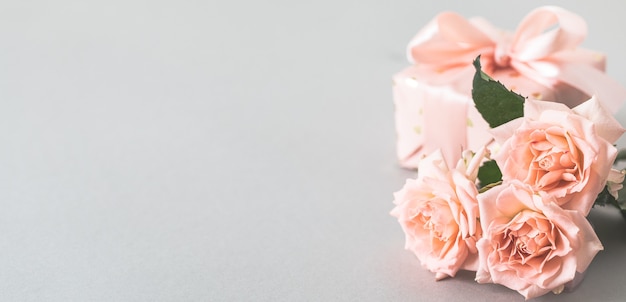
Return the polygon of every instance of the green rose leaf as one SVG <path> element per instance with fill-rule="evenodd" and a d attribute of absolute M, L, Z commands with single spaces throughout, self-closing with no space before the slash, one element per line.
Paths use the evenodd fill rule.
<path fill-rule="evenodd" d="M 523 116 L 523 111 L 524 97 L 508 89 L 498 81 L 493 79 L 481 70 L 480 59 L 480 55 L 472 62 L 476 70 L 473 81 L 472 97 L 476 107 L 490 127 L 494 128 L 512 120 Z"/>
<path fill-rule="evenodd" d="M 612 201 L 611 199 L 613 205 L 620 209 L 621 214 L 626 218 L 626 178 L 622 183 L 623 187 L 618 192 L 618 196 L 617 200 L 611 196 Z M 605 191 L 608 193 L 607 187 L 605 187 Z"/>
<path fill-rule="evenodd" d="M 597 197 L 595 201 L 594 206 L 602 206 L 611 205 L 619 209 L 621 213 L 626 220 L 626 180 L 621 184 L 625 186 L 618 191 L 618 198 L 616 199 L 609 193 L 607 185 L 603 190 Z"/>
<path fill-rule="evenodd" d="M 502 175 L 500 170 L 494 159 L 483 163 L 483 165 L 479 168 L 478 173 L 478 177 L 481 187 L 487 187 L 488 185 L 497 183 L 501 181 Z"/>
<path fill-rule="evenodd" d="M 618 208 L 620 208 L 618 201 L 610 194 L 607 187 L 605 186 L 602 192 L 599 193 L 595 201 L 594 206 L 596 205 L 600 206 L 613 205 L 617 207 Z"/>

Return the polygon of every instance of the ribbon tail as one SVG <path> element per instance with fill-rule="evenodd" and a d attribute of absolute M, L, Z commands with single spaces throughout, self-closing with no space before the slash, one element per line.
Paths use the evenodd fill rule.
<path fill-rule="evenodd" d="M 563 82 L 578 89 L 586 94 L 590 96 L 596 96 L 607 110 L 613 114 L 616 114 L 623 104 L 626 99 L 626 89 L 619 83 L 600 70 L 588 65 L 572 63 L 567 63 L 560 66 L 558 78 Z"/>

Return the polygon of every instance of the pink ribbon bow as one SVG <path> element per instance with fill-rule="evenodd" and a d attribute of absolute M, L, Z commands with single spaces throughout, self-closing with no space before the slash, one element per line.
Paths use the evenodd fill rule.
<path fill-rule="evenodd" d="M 511 34 L 497 29 L 483 19 L 468 20 L 455 13 L 446 12 L 439 15 L 410 42 L 408 49 L 409 61 L 430 67 L 435 70 L 451 72 L 465 73 L 472 69 L 471 63 L 476 56 L 480 54 L 482 67 L 488 74 L 495 69 L 509 67 L 515 69 L 518 73 L 549 87 L 558 80 L 578 89 L 588 95 L 596 95 L 608 110 L 615 113 L 626 98 L 626 90 L 603 72 L 589 65 L 588 58 L 574 50 L 584 39 L 587 32 L 586 22 L 579 16 L 562 8 L 553 6 L 539 7 L 531 12 L 521 21 L 515 33 Z"/>
<path fill-rule="evenodd" d="M 584 39 L 587 32 L 586 22 L 579 16 L 562 8 L 551 6 L 545 6 L 534 10 L 523 19 L 514 33 L 505 32 L 494 27 L 483 19 L 475 18 L 468 20 L 455 13 L 446 12 L 439 15 L 415 36 L 408 46 L 408 58 L 413 63 L 418 63 L 417 67 L 432 71 L 428 80 L 432 84 L 446 84 L 461 79 L 470 79 L 474 71 L 471 62 L 480 54 L 484 72 L 491 74 L 496 70 L 509 68 L 551 90 L 559 82 L 567 84 L 583 92 L 589 96 L 595 95 L 610 112 L 615 114 L 626 98 L 626 89 L 591 64 L 594 59 L 590 52 L 576 48 Z M 448 97 L 424 98 L 424 110 L 430 113 L 424 115 L 423 128 L 424 142 L 405 161 L 419 152 L 431 152 L 437 149 L 441 149 L 447 162 L 452 165 L 460 158 L 462 149 L 467 148 L 467 130 L 465 122 L 467 118 L 468 106 L 463 99 Z M 570 100 L 552 100 L 563 102 Z"/>

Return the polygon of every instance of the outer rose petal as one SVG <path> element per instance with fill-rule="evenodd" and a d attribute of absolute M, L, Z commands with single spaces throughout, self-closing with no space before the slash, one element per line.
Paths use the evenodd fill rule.
<path fill-rule="evenodd" d="M 473 167 L 471 160 L 469 166 L 459 163 L 456 169 L 449 169 L 445 162 L 441 153 L 437 151 L 420 161 L 419 174 L 418 179 L 409 179 L 401 190 L 394 194 L 396 207 L 391 211 L 391 215 L 397 217 L 405 233 L 406 244 L 405 248 L 411 250 L 418 258 L 423 266 L 435 273 L 437 280 L 450 276 L 454 276 L 459 269 L 475 270 L 477 266 L 476 243 L 482 232 L 478 223 L 478 205 L 476 199 L 477 191 L 474 180 L 468 178 L 468 173 L 473 173 L 469 167 Z"/>
<path fill-rule="evenodd" d="M 624 132 L 623 128 L 613 115 L 608 112 L 600 103 L 594 95 L 591 99 L 575 107 L 572 111 L 579 115 L 584 117 L 589 120 L 592 121 L 595 126 L 598 135 L 602 137 L 612 144 L 616 142 Z"/>
<path fill-rule="evenodd" d="M 535 194 L 529 186 L 517 181 L 513 181 L 491 189 L 478 197 L 481 217 L 481 224 L 484 234 L 477 244 L 479 255 L 479 266 L 475 279 L 480 283 L 499 283 L 517 291 L 528 299 L 536 297 L 579 281 L 582 275 L 598 251 L 602 249 L 602 245 L 588 222 L 580 212 L 562 209 L 552 202 L 552 198 L 546 194 Z M 538 229 L 527 229 L 536 222 L 541 222 Z M 541 270 L 533 266 L 543 262 Z M 516 214 L 512 209 L 520 209 Z M 535 248 L 542 248 L 534 252 Z M 536 246 L 530 243 L 541 244 Z"/>

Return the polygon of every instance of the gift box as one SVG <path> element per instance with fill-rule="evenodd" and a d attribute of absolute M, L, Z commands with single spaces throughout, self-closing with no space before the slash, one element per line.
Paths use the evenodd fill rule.
<path fill-rule="evenodd" d="M 445 159 L 450 166 L 456 163 L 465 149 L 475 150 L 492 142 L 489 127 L 475 108 L 471 96 L 472 79 L 475 71 L 471 63 L 479 54 L 483 71 L 509 88 L 523 96 L 535 99 L 560 102 L 573 107 L 595 95 L 609 111 L 615 113 L 626 98 L 626 90 L 604 73 L 606 59 L 604 54 L 577 47 L 585 38 L 587 30 L 586 23 L 580 16 L 561 8 L 549 6 L 536 9 L 524 18 L 515 32 L 506 32 L 496 28 L 482 18 L 466 19 L 456 13 L 446 12 L 438 15 L 412 39 L 407 48 L 407 55 L 412 65 L 393 76 L 393 94 L 396 111 L 397 153 L 401 166 L 415 169 L 421 158 L 437 149 L 441 149 Z"/>

